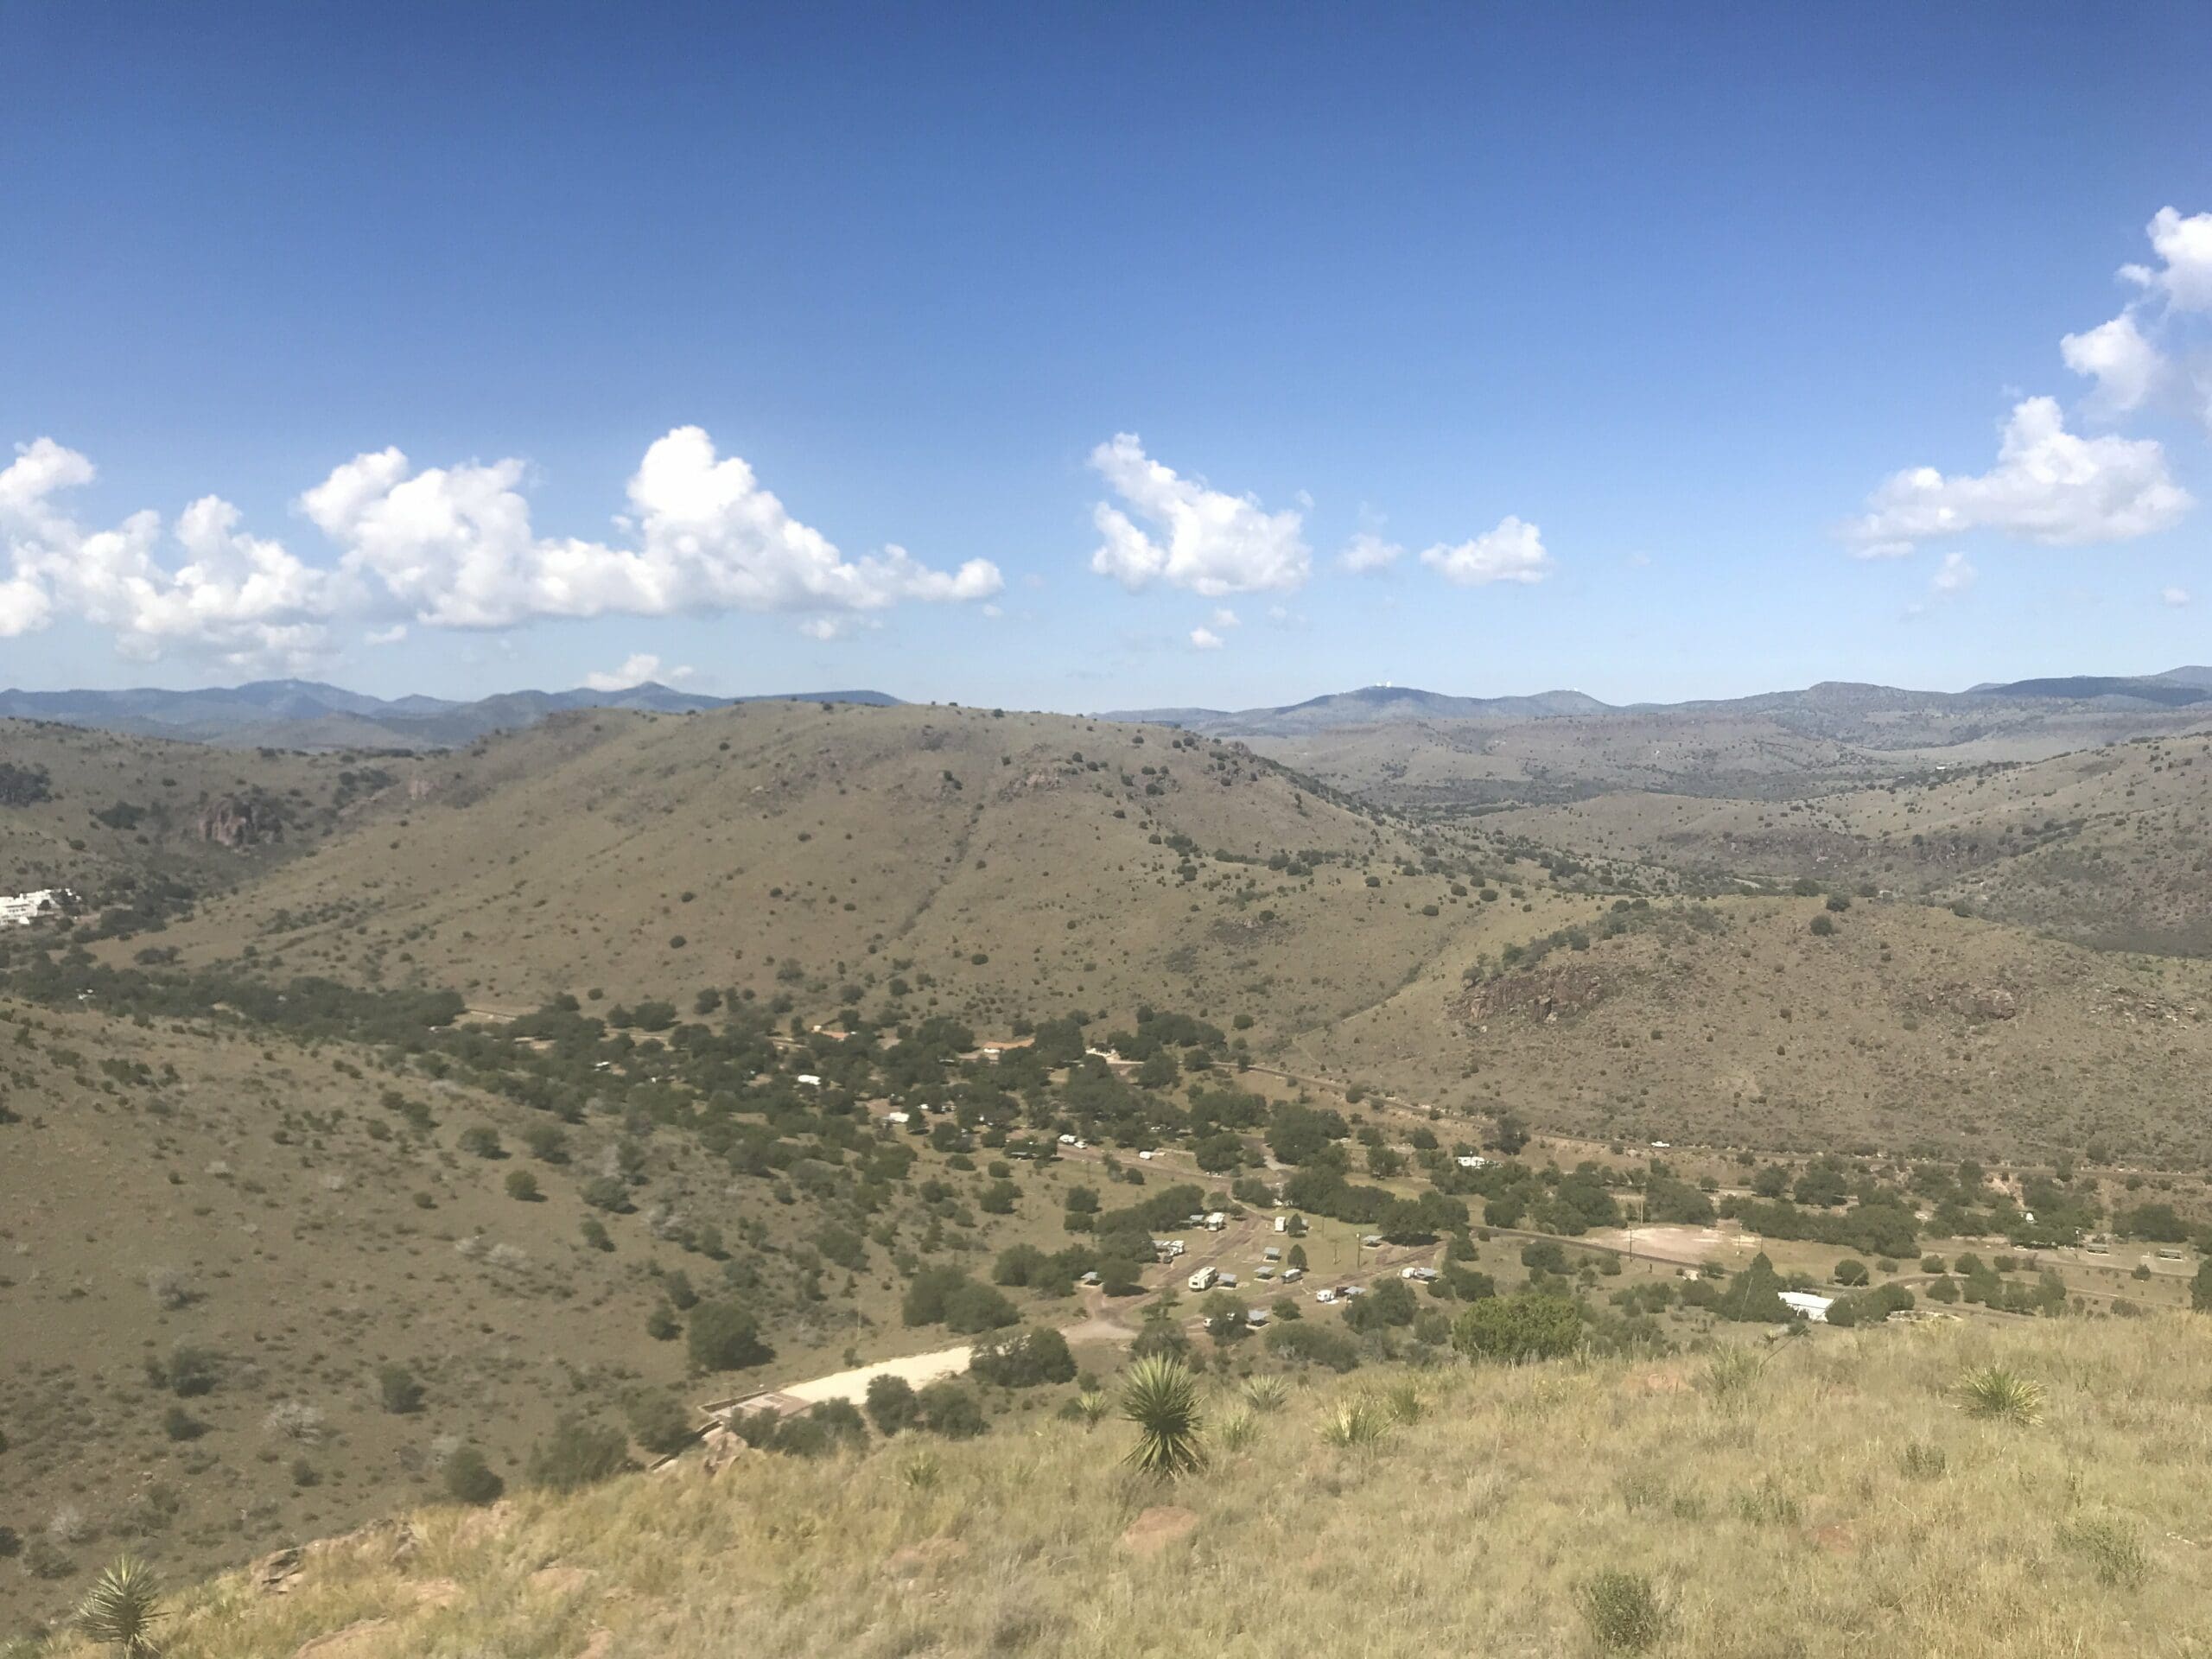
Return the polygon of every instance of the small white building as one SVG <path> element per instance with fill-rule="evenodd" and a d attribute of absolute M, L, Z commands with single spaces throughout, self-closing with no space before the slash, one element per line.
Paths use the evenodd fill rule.
<path fill-rule="evenodd" d="M 1795 1314 L 1814 1323 L 1824 1323 L 1835 1299 L 1806 1292 L 1784 1291 L 1778 1294 L 1782 1302 Z"/>
<path fill-rule="evenodd" d="M 796 1084 L 819 1089 L 823 1082 L 820 1076 L 812 1074 L 798 1074 L 795 1078 Z"/>
<path fill-rule="evenodd" d="M 886 1113 L 886 1122 L 893 1124 L 903 1125 L 911 1122 L 911 1116 L 907 1111 L 895 1109 Z"/>
<path fill-rule="evenodd" d="M 66 889 L 44 889 L 9 895 L 0 895 L 0 926 L 28 926 L 39 920 L 54 918 L 62 914 L 65 902 L 75 896 Z"/>
<path fill-rule="evenodd" d="M 1488 1160 L 1479 1154 L 1461 1154 L 1455 1157 L 1455 1161 L 1459 1167 L 1469 1170 L 1479 1170 L 1486 1166 Z"/>

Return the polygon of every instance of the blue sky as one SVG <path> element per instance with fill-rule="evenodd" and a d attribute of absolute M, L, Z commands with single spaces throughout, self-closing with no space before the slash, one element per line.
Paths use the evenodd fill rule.
<path fill-rule="evenodd" d="M 464 695 L 652 671 L 718 693 L 870 685 L 910 697 L 1061 709 L 1274 702 L 1382 679 L 1475 695 L 1573 686 L 1615 700 L 1728 695 L 1840 677 L 1944 687 L 2050 671 L 2137 671 L 2210 658 L 2212 465 L 2212 13 L 2199 6 L 1257 8 L 121 7 L 0 3 L 0 684 L 207 683 L 292 671 L 376 691 Z"/>

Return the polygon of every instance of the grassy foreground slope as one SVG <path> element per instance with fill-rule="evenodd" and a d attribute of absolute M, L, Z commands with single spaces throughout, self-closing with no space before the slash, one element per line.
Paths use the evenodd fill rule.
<path fill-rule="evenodd" d="M 435 1511 L 313 1551 L 283 1595 L 236 1576 L 186 1593 L 166 1633 L 168 1659 L 375 1659 L 497 1653 L 519 1659 L 707 1659 L 710 1656 L 1052 1654 L 1090 1656 L 1507 1654 L 1538 1659 L 1624 1650 L 1733 1659 L 1896 1653 L 1974 1659 L 2202 1653 L 2200 1611 L 2212 1584 L 2199 1477 L 2212 1445 L 2202 1401 L 2212 1375 L 2212 1334 L 2188 1315 L 2139 1319 L 1821 1332 L 1777 1345 L 1764 1367 L 1722 1357 L 1442 1370 L 1408 1376 L 1420 1413 L 1359 1449 L 1328 1445 L 1322 1427 L 1358 1385 L 1334 1381 L 1300 1390 L 1230 1451 L 1220 1429 L 1240 1408 L 1212 1397 L 1213 1466 L 1169 1487 L 1122 1470 L 1127 1427 L 1060 1423 L 924 1453 L 899 1441 L 823 1462 L 753 1455 L 721 1472 L 630 1477 L 570 1498 L 531 1495 L 487 1511 Z M 1993 1361 L 2043 1388 L 2035 1421 L 1975 1419 L 1960 1408 L 1961 1373 Z"/>
<path fill-rule="evenodd" d="M 460 989 L 474 1004 L 523 1011 L 558 993 L 664 996 L 696 987 L 743 987 L 769 996 L 813 978 L 877 995 L 893 976 L 922 988 L 920 1001 L 978 1023 L 1079 1006 L 1122 1011 L 1150 1001 L 1217 1019 L 1248 1007 L 1279 1030 L 1320 1021 L 1385 996 L 1418 967 L 1482 936 L 1483 908 L 1443 869 L 1402 878 L 1422 846 L 1389 822 L 1319 796 L 1296 778 L 1233 747 L 1111 723 L 959 709 L 753 704 L 685 717 L 594 712 L 410 765 L 416 795 L 168 936 L 191 963 L 245 953 L 353 982 Z"/>

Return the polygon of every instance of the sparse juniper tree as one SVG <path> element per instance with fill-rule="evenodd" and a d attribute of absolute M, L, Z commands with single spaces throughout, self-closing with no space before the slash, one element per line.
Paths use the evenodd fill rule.
<path fill-rule="evenodd" d="M 879 1433 L 888 1437 L 914 1426 L 920 1413 L 915 1391 L 904 1377 L 885 1372 L 871 1379 L 866 1392 L 866 1411 Z"/>

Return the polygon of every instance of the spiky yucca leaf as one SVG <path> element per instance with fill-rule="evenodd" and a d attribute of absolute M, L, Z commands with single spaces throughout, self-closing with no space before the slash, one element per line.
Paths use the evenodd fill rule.
<path fill-rule="evenodd" d="M 1386 1395 L 1384 1403 L 1390 1418 L 1396 1422 L 1409 1425 L 1419 1422 L 1427 1413 L 1427 1400 L 1420 1383 L 1412 1378 L 1406 1378 L 1394 1384 Z"/>
<path fill-rule="evenodd" d="M 2045 1395 L 2041 1384 L 1999 1365 L 1993 1364 L 1969 1369 L 1955 1386 L 1961 1408 L 1972 1416 L 2031 1427 L 2040 1421 Z"/>
<path fill-rule="evenodd" d="M 1257 1441 L 1259 1432 L 1259 1420 L 1255 1413 L 1248 1407 L 1239 1407 L 1221 1416 L 1215 1425 L 1214 1439 L 1222 1450 L 1230 1452 L 1238 1452 L 1248 1449 Z"/>
<path fill-rule="evenodd" d="M 1242 1393 L 1247 1406 L 1258 1412 L 1273 1412 L 1280 1409 L 1289 1401 L 1290 1387 L 1287 1379 L 1278 1375 L 1250 1377 L 1243 1383 Z"/>
<path fill-rule="evenodd" d="M 1103 1392 L 1096 1389 L 1088 1389 L 1077 1395 L 1076 1406 L 1087 1427 L 1095 1428 L 1109 1409 L 1109 1402 Z"/>
<path fill-rule="evenodd" d="M 1138 1427 L 1139 1437 L 1126 1460 L 1140 1471 L 1172 1478 L 1203 1467 L 1206 1453 L 1198 1435 L 1202 1425 L 1196 1376 L 1180 1362 L 1165 1355 L 1153 1355 L 1135 1362 L 1126 1376 L 1121 1399 L 1122 1415 Z"/>
<path fill-rule="evenodd" d="M 1376 1446 L 1389 1432 L 1391 1421 L 1385 1410 L 1371 1399 L 1359 1397 L 1338 1402 L 1324 1418 L 1320 1432 L 1326 1444 L 1344 1448 L 1362 1449 Z"/>
<path fill-rule="evenodd" d="M 119 1647 L 127 1659 L 155 1659 L 158 1652 L 151 1631 L 162 1616 L 158 1602 L 159 1583 L 149 1566 L 133 1557 L 125 1554 L 111 1564 L 87 1593 L 76 1612 L 79 1629 L 91 1639 Z"/>

